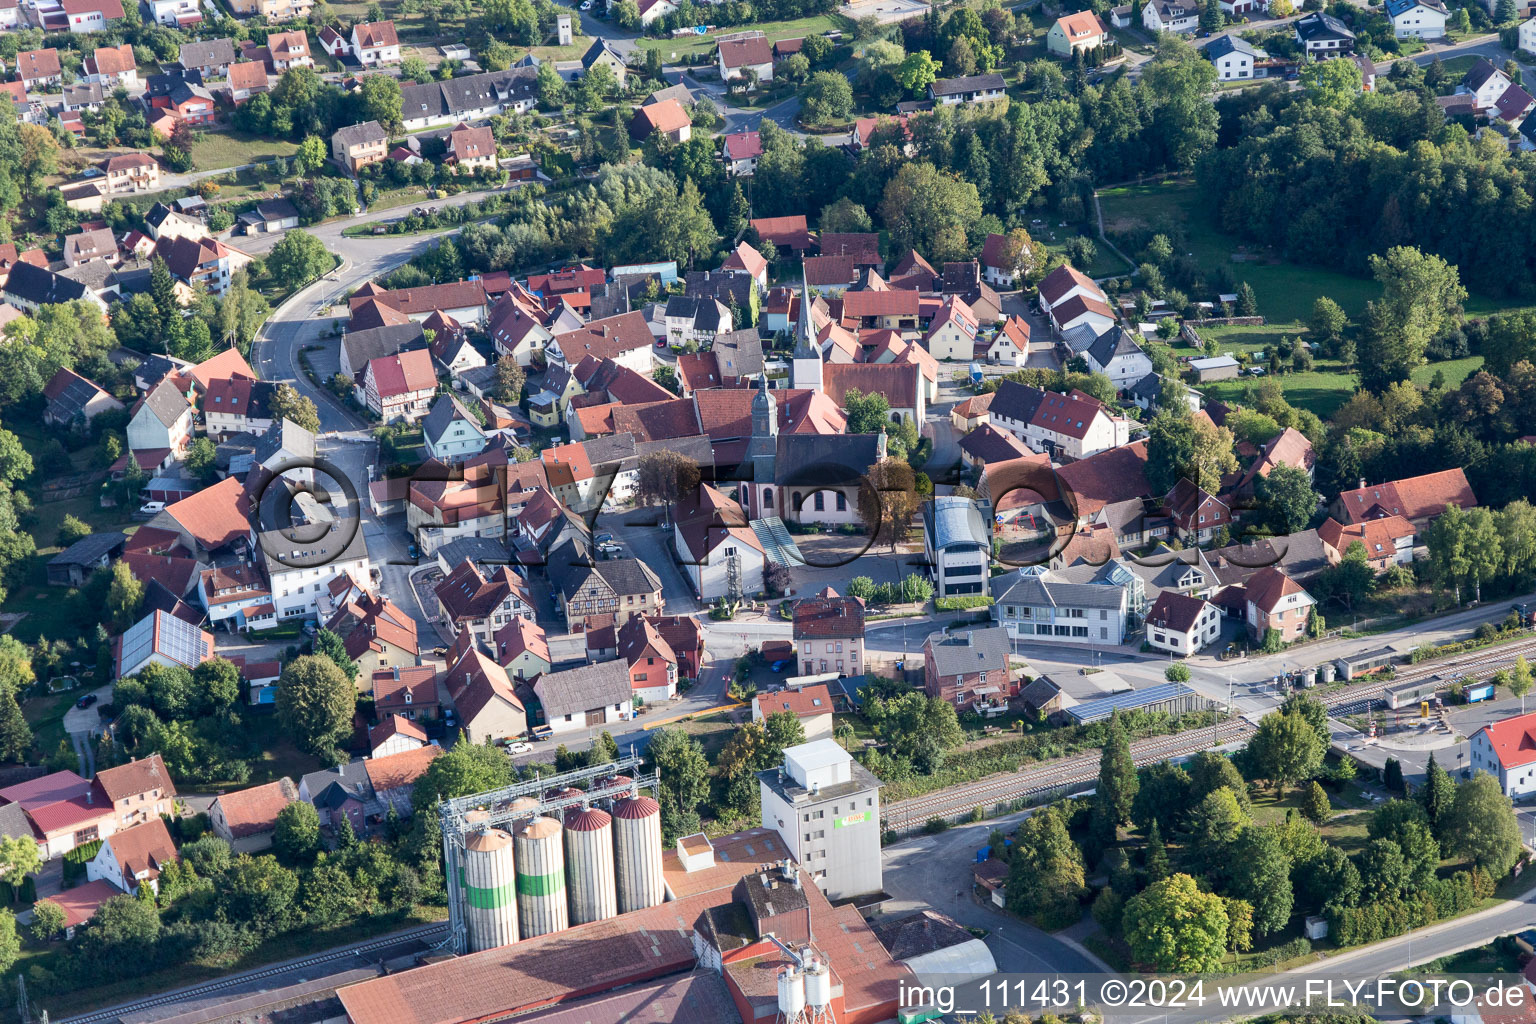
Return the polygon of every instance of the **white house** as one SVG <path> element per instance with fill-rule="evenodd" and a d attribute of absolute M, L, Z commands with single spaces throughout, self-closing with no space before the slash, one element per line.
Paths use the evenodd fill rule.
<path fill-rule="evenodd" d="M 1147 643 L 1155 649 L 1179 655 L 1193 654 L 1218 639 L 1221 633 L 1221 611 L 1217 606 L 1208 601 L 1169 589 L 1161 592 L 1146 614 L 1145 625 Z"/>
<path fill-rule="evenodd" d="M 1034 642 L 1058 642 L 1116 647 L 1124 641 L 1128 608 L 1128 592 L 1125 587 L 1105 584 L 1067 582 L 1038 567 L 1031 567 L 998 577 L 991 582 L 994 596 L 993 619 L 1008 629 L 1011 638 Z"/>
<path fill-rule="evenodd" d="M 1104 374 L 1114 383 L 1117 389 L 1126 389 L 1153 371 L 1152 360 L 1136 341 L 1132 333 L 1120 327 L 1116 326 L 1100 335 L 1083 353 L 1092 371 Z"/>
<path fill-rule="evenodd" d="M 1012 433 L 1038 451 L 1051 451 L 1078 459 L 1129 443 L 1129 420 L 1115 416 L 1097 399 L 1075 389 L 1067 396 L 1005 380 L 994 396 L 989 411 L 990 425 Z"/>
<path fill-rule="evenodd" d="M 1201 50 L 1216 68 L 1218 81 L 1238 81 L 1256 78 L 1256 62 L 1269 59 L 1267 52 L 1253 46 L 1238 36 L 1229 34 L 1214 39 Z"/>
<path fill-rule="evenodd" d="M 741 78 L 750 72 L 758 83 L 770 82 L 773 77 L 773 65 L 772 48 L 766 37 L 759 35 L 737 39 L 722 39 L 718 45 L 717 63 L 723 82 Z"/>
<path fill-rule="evenodd" d="M 1449 14 L 1442 0 L 1386 0 L 1385 9 L 1397 38 L 1439 39 L 1444 37 Z"/>
<path fill-rule="evenodd" d="M 678 561 L 700 600 L 709 601 L 729 594 L 733 575 L 742 596 L 754 594 L 763 590 L 763 571 L 767 556 L 762 544 L 750 526 L 742 506 L 722 492 L 706 484 L 701 484 L 697 493 L 675 507 L 673 544 Z"/>
<path fill-rule="evenodd" d="M 127 893 L 134 894 L 141 884 L 149 884 L 151 891 L 158 892 L 158 879 L 163 868 L 177 857 L 177 851 L 163 819 L 157 816 L 134 826 L 120 830 L 103 839 L 96 856 L 86 863 L 86 874 L 89 881 L 106 881 Z"/>
<path fill-rule="evenodd" d="M 155 21 L 168 27 L 185 29 L 202 21 L 200 0 L 149 0 L 150 10 Z"/>
<path fill-rule="evenodd" d="M 156 387 L 143 397 L 133 410 L 126 432 L 130 450 L 163 449 L 179 453 L 189 442 L 193 427 L 194 410 L 185 397 L 169 380 L 162 380 Z"/>
<path fill-rule="evenodd" d="M 1306 54 L 1317 59 L 1323 59 L 1353 52 L 1356 35 L 1338 19 L 1328 14 L 1318 11 L 1306 15 L 1293 23 L 1293 29 Z"/>
<path fill-rule="evenodd" d="M 485 448 L 486 434 L 477 418 L 453 395 L 445 394 L 438 397 L 422 422 L 425 446 L 429 456 L 445 463 L 459 462 L 481 452 Z"/>
<path fill-rule="evenodd" d="M 957 296 L 952 295 L 945 299 L 943 304 L 935 315 L 923 340 L 925 346 L 934 359 L 970 361 L 975 358 L 975 344 L 979 324 L 975 314 L 966 302 Z"/>
<path fill-rule="evenodd" d="M 1536 791 L 1536 711 L 1503 719 L 1483 727 L 1472 738 L 1470 744 L 1471 769 L 1494 775 L 1507 797 L 1515 798 Z"/>
<path fill-rule="evenodd" d="M 929 96 L 938 106 L 995 102 L 1006 97 L 1006 82 L 1000 74 L 988 73 L 984 74 L 937 80 L 929 85 Z"/>
<path fill-rule="evenodd" d="M 1199 11 L 1197 6 L 1184 4 L 1175 0 L 1152 0 L 1142 7 L 1142 19 L 1144 28 L 1151 32 L 1192 32 L 1198 27 Z"/>
<path fill-rule="evenodd" d="M 1486 113 L 1494 108 L 1513 83 L 1503 71 L 1486 59 L 1480 59 L 1466 74 L 1463 84 L 1468 93 L 1473 97 L 1474 109 L 1480 113 Z M 1536 18 L 1530 24 L 1531 43 L 1536 46 Z M 1525 32 L 1527 27 L 1522 25 L 1520 31 Z"/>
<path fill-rule="evenodd" d="M 1027 363 L 1030 334 L 1030 327 L 1028 321 L 1021 317 L 1011 316 L 993 337 L 988 346 L 985 356 L 989 363 L 1014 367 L 1024 367 Z"/>
<path fill-rule="evenodd" d="M 938 598 L 988 594 L 991 544 L 988 522 L 976 502 L 968 498 L 949 495 L 934 497 L 924 512 L 924 543 L 926 559 L 935 582 L 935 593 Z"/>
<path fill-rule="evenodd" d="M 120 0 L 62 0 L 62 10 L 66 17 L 70 33 L 80 34 L 106 31 L 112 22 L 121 20 L 124 16 L 124 11 Z"/>
<path fill-rule="evenodd" d="M 1530 52 L 1536 52 L 1536 15 L 1521 23 L 1518 29 L 1518 48 Z"/>
<path fill-rule="evenodd" d="M 393 21 L 359 23 L 354 25 L 350 39 L 352 52 L 363 66 L 370 66 L 399 62 L 401 58 L 399 41 Z"/>

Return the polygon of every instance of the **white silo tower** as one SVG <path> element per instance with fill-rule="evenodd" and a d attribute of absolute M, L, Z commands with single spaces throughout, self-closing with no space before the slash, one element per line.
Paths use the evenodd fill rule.
<path fill-rule="evenodd" d="M 612 811 L 618 893 L 618 909 L 621 914 L 658 905 L 664 901 L 665 895 L 662 871 L 662 848 L 659 804 L 651 797 L 639 796 L 616 802 Z"/>
<path fill-rule="evenodd" d="M 537 816 L 530 820 L 518 823 L 515 832 L 517 909 L 523 937 L 529 938 L 562 930 L 568 926 L 567 901 L 565 888 L 562 831 L 560 823 L 551 817 Z"/>
<path fill-rule="evenodd" d="M 789 964 L 780 970 L 777 977 L 778 1007 L 778 1020 L 786 1024 L 805 1024 L 806 992 L 806 977 L 795 964 Z"/>
<path fill-rule="evenodd" d="M 804 976 L 805 999 L 806 1005 L 805 1016 L 809 1024 L 829 1024 L 833 1021 L 832 1004 L 832 978 L 828 963 L 819 957 L 812 955 L 806 966 Z"/>
<path fill-rule="evenodd" d="M 513 837 L 504 830 L 483 827 L 466 837 L 464 845 L 463 882 L 464 917 L 469 951 L 476 952 L 517 942 L 519 938 Z"/>
<path fill-rule="evenodd" d="M 577 925 L 610 918 L 617 914 L 617 901 L 611 816 L 600 808 L 570 810 L 565 817 L 565 853 L 570 906 L 570 924 Z"/>

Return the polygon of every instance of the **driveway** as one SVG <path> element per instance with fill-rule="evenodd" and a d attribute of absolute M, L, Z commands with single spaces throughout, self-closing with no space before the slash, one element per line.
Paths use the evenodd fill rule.
<path fill-rule="evenodd" d="M 78 702 L 67 710 L 63 719 L 64 728 L 79 759 L 82 777 L 89 779 L 94 776 L 94 738 L 102 732 L 99 708 L 112 702 L 113 686 L 108 684 L 80 696 L 94 695 L 97 701 L 87 709 L 79 707 Z"/>

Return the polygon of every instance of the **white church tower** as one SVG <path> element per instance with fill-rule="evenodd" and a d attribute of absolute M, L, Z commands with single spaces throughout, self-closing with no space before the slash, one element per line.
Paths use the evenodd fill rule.
<path fill-rule="evenodd" d="M 802 263 L 802 286 L 800 300 L 800 313 L 795 330 L 795 344 L 792 360 L 792 386 L 797 389 L 804 389 L 819 393 L 823 392 L 823 361 L 811 315 L 812 298 L 804 277 L 804 267 Z"/>

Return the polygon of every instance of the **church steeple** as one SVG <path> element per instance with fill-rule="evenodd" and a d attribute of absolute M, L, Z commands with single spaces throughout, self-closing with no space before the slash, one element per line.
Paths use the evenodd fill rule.
<path fill-rule="evenodd" d="M 793 386 L 798 389 L 807 389 L 820 393 L 823 388 L 823 368 L 821 351 L 817 342 L 812 313 L 812 299 L 802 261 L 802 283 L 800 299 L 800 313 L 796 327 L 796 342 L 793 354 L 792 372 Z"/>
<path fill-rule="evenodd" d="M 752 436 L 754 440 L 765 438 L 772 439 L 778 435 L 777 410 L 777 403 L 768 390 L 766 374 L 759 377 L 759 385 L 751 405 L 752 427 Z"/>

